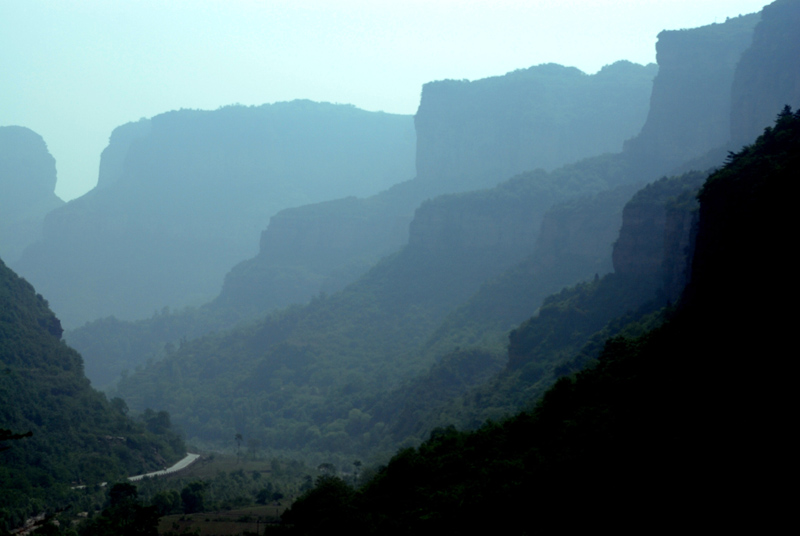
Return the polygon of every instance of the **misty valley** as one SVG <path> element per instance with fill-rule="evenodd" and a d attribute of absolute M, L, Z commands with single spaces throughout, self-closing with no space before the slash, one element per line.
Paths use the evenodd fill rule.
<path fill-rule="evenodd" d="M 523 534 L 606 527 L 635 532 L 692 527 L 769 531 L 781 527 L 792 495 L 776 485 L 790 475 L 791 386 L 781 358 L 791 352 L 791 293 L 773 287 L 791 285 L 794 185 L 800 172 L 800 0 L 776 0 L 763 11 L 692 29 L 664 31 L 657 36 L 657 66 L 618 61 L 593 74 L 550 62 L 479 80 L 438 80 L 424 84 L 415 116 L 364 111 L 351 105 L 297 100 L 263 105 L 174 110 L 116 127 L 100 159 L 97 187 L 68 203 L 55 196 L 56 163 L 41 135 L 23 126 L 0 126 L 0 535 L 326 534 L 337 528 L 355 534 Z"/>

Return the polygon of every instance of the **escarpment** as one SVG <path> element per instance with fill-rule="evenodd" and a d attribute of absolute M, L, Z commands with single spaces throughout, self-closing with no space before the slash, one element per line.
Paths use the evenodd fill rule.
<path fill-rule="evenodd" d="M 518 173 L 539 168 L 549 170 L 585 157 L 620 150 L 623 141 L 637 133 L 645 120 L 653 77 L 657 70 L 656 65 L 642 66 L 622 61 L 606 67 L 596 74 L 588 75 L 575 68 L 552 64 L 541 65 L 515 71 L 502 76 L 473 81 L 446 80 L 425 84 L 415 122 L 417 133 L 417 175 L 428 180 L 456 182 L 475 188 L 491 186 Z"/>
<path fill-rule="evenodd" d="M 755 28 L 751 46 L 743 53 L 736 70 L 732 88 L 732 101 L 730 125 L 734 151 L 751 141 L 773 122 L 777 112 L 786 105 L 796 107 L 800 106 L 800 34 L 800 2 L 793 0 L 780 0 L 764 7 L 759 24 Z"/>
<path fill-rule="evenodd" d="M 14 262 L 28 245 L 38 240 L 41 236 L 44 218 L 48 212 L 64 204 L 54 193 L 56 182 L 56 164 L 42 137 L 29 129 L 17 126 L 0 127 L 0 254 L 9 262 Z"/>
<path fill-rule="evenodd" d="M 730 19 L 725 22 L 686 30 L 664 31 L 659 34 L 656 48 L 659 72 L 654 81 L 648 116 L 640 134 L 625 144 L 625 151 L 639 159 L 647 159 L 663 173 L 680 164 L 727 143 L 730 136 L 731 108 L 731 88 L 739 59 L 752 42 L 753 30 L 759 19 L 759 13 Z"/>
<path fill-rule="evenodd" d="M 615 273 L 627 276 L 651 278 L 657 285 L 663 285 L 670 299 L 678 297 L 686 282 L 685 278 L 686 268 L 691 259 L 692 227 L 693 214 L 697 206 L 695 195 L 708 173 L 692 172 L 679 177 L 665 178 L 650 184 L 638 192 L 625 207 L 619 237 L 614 245 L 612 257 Z"/>
<path fill-rule="evenodd" d="M 413 176 L 414 131 L 412 117 L 364 111 L 351 106 L 298 101 L 253 107 L 233 106 L 213 111 L 187 110 L 173 111 L 116 129 L 103 156 L 98 187 L 49 215 L 43 239 L 30 247 L 14 267 L 46 294 L 66 326 L 73 327 L 88 320 L 112 314 L 121 319 L 143 318 L 162 308 L 203 304 L 217 295 L 224 276 L 234 264 L 254 255 L 259 232 L 265 228 L 271 216 L 284 208 L 352 195 L 370 195 Z"/>

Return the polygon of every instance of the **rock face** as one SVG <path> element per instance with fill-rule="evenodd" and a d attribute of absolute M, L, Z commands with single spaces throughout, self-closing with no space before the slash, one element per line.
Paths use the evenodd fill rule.
<path fill-rule="evenodd" d="M 116 182 L 125 172 L 125 162 L 132 143 L 136 140 L 145 138 L 152 132 L 152 123 L 150 119 L 143 118 L 137 122 L 133 122 L 117 127 L 112 133 L 108 145 L 101 155 L 98 179 L 96 189 L 105 189 Z"/>
<path fill-rule="evenodd" d="M 641 159 L 649 159 L 661 164 L 663 171 L 727 143 L 730 136 L 731 114 L 731 89 L 737 64 L 743 52 L 750 46 L 754 28 L 759 19 L 758 13 L 730 19 L 723 23 L 693 29 L 661 32 L 658 37 L 657 47 L 658 75 L 654 81 L 648 117 L 639 135 L 625 144 L 626 151 Z"/>
<path fill-rule="evenodd" d="M 415 142 L 412 117 L 362 111 L 350 106 L 299 101 L 254 107 L 230 107 L 212 111 L 180 110 L 118 128 L 103 156 L 98 187 L 48 216 L 43 240 L 29 248 L 15 268 L 45 293 L 66 325 L 72 327 L 91 319 L 112 314 L 127 319 L 146 317 L 165 306 L 179 307 L 207 302 L 217 294 L 224 275 L 235 263 L 254 255 L 259 233 L 272 215 L 285 208 L 350 195 L 370 195 L 413 176 Z"/>
<path fill-rule="evenodd" d="M 671 302 L 677 301 L 690 279 L 690 270 L 695 240 L 697 220 L 697 200 L 695 191 L 687 191 L 675 198 L 668 201 L 666 205 L 666 218 L 664 238 L 663 289 L 665 298 Z"/>
<path fill-rule="evenodd" d="M 57 179 L 55 161 L 50 154 L 44 141 L 38 134 L 24 127 L 9 126 L 0 128 L 0 254 L 11 263 L 19 257 L 26 246 L 40 238 L 45 214 L 65 203 L 54 194 Z"/>
<path fill-rule="evenodd" d="M 612 257 L 615 273 L 625 276 L 649 277 L 663 285 L 668 299 L 674 300 L 680 295 L 686 283 L 686 270 L 691 260 L 688 253 L 692 238 L 694 213 L 697 208 L 696 194 L 708 173 L 692 172 L 679 177 L 665 178 L 650 184 L 638 192 L 624 208 L 621 228 L 613 249 Z"/>
<path fill-rule="evenodd" d="M 595 75 L 588 75 L 577 69 L 554 64 L 540 65 L 512 72 L 502 76 L 472 82 L 448 80 L 425 84 L 415 122 L 417 133 L 417 174 L 429 180 L 469 183 L 473 188 L 491 186 L 504 179 L 525 171 L 540 168 L 549 170 L 585 157 L 620 150 L 623 141 L 635 135 L 644 123 L 653 79 L 657 71 L 656 65 L 642 66 L 623 61 L 607 66 Z"/>
<path fill-rule="evenodd" d="M 542 65 L 475 82 L 449 80 L 425 84 L 415 123 L 417 135 L 417 177 L 367 199 L 345 199 L 283 211 L 275 216 L 262 236 L 258 256 L 235 267 L 227 276 L 218 303 L 266 310 L 306 300 L 322 291 L 333 292 L 358 279 L 376 260 L 400 248 L 408 239 L 410 223 L 413 242 L 422 247 L 452 246 L 447 236 L 460 236 L 464 247 L 516 247 L 522 242 L 533 245 L 536 229 L 529 226 L 532 215 L 519 205 L 514 213 L 500 214 L 504 221 L 494 221 L 496 213 L 474 216 L 466 212 L 475 207 L 453 208 L 461 216 L 425 208 L 415 214 L 415 210 L 425 199 L 497 184 L 521 172 L 537 168 L 549 168 L 606 151 L 619 150 L 623 141 L 637 132 L 645 118 L 651 86 L 657 67 L 618 62 L 593 75 L 558 65 Z M 460 221 L 445 222 L 451 215 Z"/>
<path fill-rule="evenodd" d="M 481 335 L 495 331 L 502 333 L 530 317 L 540 306 L 545 297 L 576 282 L 612 271 L 611 255 L 612 245 L 619 233 L 623 207 L 641 185 L 625 185 L 590 196 L 580 197 L 554 206 L 544 214 L 532 253 L 495 279 L 483 285 L 472 298 L 448 316 L 429 343 L 429 347 L 436 355 L 442 355 L 457 346 L 466 347 Z M 518 243 L 518 250 L 530 251 L 530 243 Z"/>
<path fill-rule="evenodd" d="M 409 246 L 432 252 L 455 250 L 492 251 L 498 254 L 518 252 L 522 249 L 529 249 L 534 244 L 541 225 L 541 204 L 550 202 L 531 196 L 516 196 L 504 189 L 499 189 L 496 196 L 487 195 L 483 192 L 446 196 L 425 203 L 418 209 L 409 229 Z"/>
<path fill-rule="evenodd" d="M 751 47 L 744 52 L 738 65 L 733 83 L 730 128 L 735 150 L 748 143 L 761 134 L 764 128 L 771 125 L 778 112 L 787 104 L 795 108 L 800 106 L 800 34 L 800 3 L 795 0 L 779 0 L 765 7 L 762 12 L 761 20 L 755 29 Z"/>

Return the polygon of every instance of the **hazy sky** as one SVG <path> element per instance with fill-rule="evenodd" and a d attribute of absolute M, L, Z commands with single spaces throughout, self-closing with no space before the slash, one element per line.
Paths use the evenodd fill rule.
<path fill-rule="evenodd" d="M 662 29 L 692 28 L 759 10 L 769 2 L 761 0 L 275 0 L 170 0 L 0 0 L 0 125 L 23 125 L 41 134 L 57 161 L 58 177 L 57 194 L 68 201 L 95 186 L 100 155 L 113 128 L 124 123 L 179 108 L 214 109 L 232 103 L 252 105 L 300 98 L 350 104 L 369 110 L 413 114 L 418 106 L 421 87 L 425 82 L 447 78 L 475 80 L 550 61 L 579 68 L 590 74 L 620 58 L 640 63 L 655 62 L 655 38 Z"/>

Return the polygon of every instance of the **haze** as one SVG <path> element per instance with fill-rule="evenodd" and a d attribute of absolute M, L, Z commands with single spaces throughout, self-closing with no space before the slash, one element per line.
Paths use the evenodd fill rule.
<path fill-rule="evenodd" d="M 233 103 L 252 105 L 301 98 L 354 105 L 367 110 L 413 114 L 417 107 L 422 84 L 439 79 L 479 79 L 542 63 L 553 62 L 577 67 L 590 74 L 620 58 L 643 64 L 654 62 L 656 36 L 661 30 L 697 27 L 761 9 L 767 2 L 762 0 L 524 1 L 386 1 L 340 0 L 336 2 L 308 1 L 170 2 L 147 0 L 138 2 L 7 0 L 0 4 L 0 70 L 4 77 L 0 89 L 0 125 L 23 125 L 42 134 L 56 160 L 59 178 L 56 193 L 66 201 L 81 195 L 96 185 L 99 157 L 113 128 L 124 123 L 178 108 L 213 109 Z"/>

